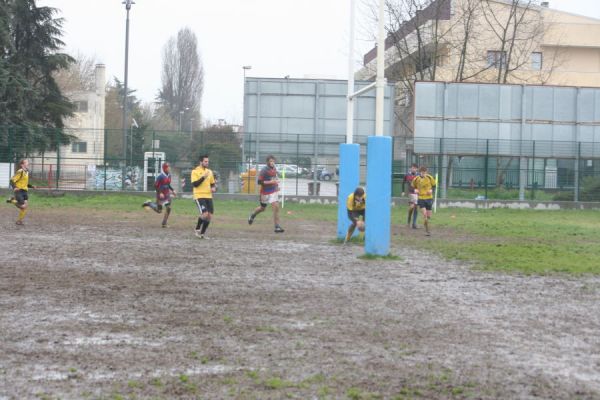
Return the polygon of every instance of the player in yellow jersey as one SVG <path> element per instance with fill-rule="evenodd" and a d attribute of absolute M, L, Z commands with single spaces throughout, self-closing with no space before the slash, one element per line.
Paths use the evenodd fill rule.
<path fill-rule="evenodd" d="M 18 225 L 23 225 L 23 220 L 27 212 L 28 204 L 28 189 L 36 187 L 30 184 L 29 183 L 29 172 L 28 168 L 29 164 L 28 160 L 24 159 L 17 164 L 19 168 L 10 180 L 10 186 L 13 190 L 13 196 L 7 200 L 7 203 L 14 204 L 19 210 L 19 214 L 16 223 Z"/>
<path fill-rule="evenodd" d="M 209 159 L 208 155 L 202 155 L 199 160 L 199 165 L 191 172 L 191 181 L 193 188 L 193 197 L 199 211 L 200 215 L 198 219 L 195 231 L 195 235 L 201 239 L 208 239 L 205 235 L 207 229 L 210 223 L 214 210 L 212 194 L 216 191 L 216 181 L 213 172 L 208 168 L 209 164 Z"/>
<path fill-rule="evenodd" d="M 359 231 L 363 232 L 365 228 L 366 212 L 366 195 L 364 189 L 359 187 L 347 197 L 347 211 L 351 224 L 348 229 L 344 242 L 345 245 L 350 239 L 356 227 L 358 227 Z M 362 215 L 362 221 L 359 219 Z"/>
<path fill-rule="evenodd" d="M 427 236 L 431 236 L 429 222 L 432 214 L 433 196 L 436 186 L 436 179 L 427 173 L 427 167 L 423 166 L 419 170 L 419 176 L 418 176 L 412 180 L 412 185 L 418 195 L 418 205 L 422 212 Z"/>

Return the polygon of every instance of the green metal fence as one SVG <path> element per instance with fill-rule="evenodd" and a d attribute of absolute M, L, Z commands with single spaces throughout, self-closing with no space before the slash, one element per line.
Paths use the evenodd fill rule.
<path fill-rule="evenodd" d="M 11 169 L 21 157 L 30 159 L 32 179 L 37 186 L 54 190 L 115 190 L 138 191 L 149 190 L 164 161 L 171 162 L 175 187 L 181 191 L 191 191 L 189 176 L 201 154 L 209 154 L 211 167 L 218 177 L 218 192 L 256 194 L 256 176 L 269 154 L 276 157 L 284 192 L 289 195 L 336 196 L 339 171 L 338 155 L 339 145 L 345 141 L 344 135 L 304 135 L 269 133 L 248 135 L 223 127 L 191 132 L 141 130 L 137 129 L 121 130 L 69 129 L 62 130 L 19 127 L 0 127 L 0 187 L 7 187 Z M 411 151 L 412 143 L 401 138 L 394 138 L 392 186 L 393 196 L 399 196 L 407 190 L 402 181 L 411 163 L 427 166 L 432 174 L 438 176 L 439 198 L 462 199 L 600 201 L 600 157 L 594 156 L 599 143 L 551 142 L 555 152 L 563 148 L 576 149 L 575 157 L 554 157 L 542 150 L 521 156 L 517 150 L 512 154 L 501 154 L 508 149 L 546 149 L 549 142 L 507 142 L 488 140 L 474 142 L 458 139 L 434 140 L 429 152 L 415 153 Z M 366 137 L 355 137 L 355 142 L 361 145 L 360 181 L 364 184 L 366 173 Z M 63 144 L 66 136 L 70 144 Z"/>

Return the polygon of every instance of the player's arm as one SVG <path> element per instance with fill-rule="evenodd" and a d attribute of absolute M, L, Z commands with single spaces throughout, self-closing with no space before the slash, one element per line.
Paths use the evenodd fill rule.
<path fill-rule="evenodd" d="M 211 170 L 210 177 L 210 182 L 209 180 L 211 191 L 212 192 L 214 193 L 216 190 L 216 180 L 214 179 L 214 175 Z"/>
<path fill-rule="evenodd" d="M 195 176 L 196 175 L 195 177 L 193 172 L 191 179 L 193 181 L 191 182 L 194 187 L 198 187 L 199 186 L 203 183 L 206 178 L 206 175 L 203 175 L 199 177 L 198 177 L 196 172 Z"/>
<path fill-rule="evenodd" d="M 348 212 L 353 210 L 353 199 L 350 195 L 347 199 L 346 204 Z"/>

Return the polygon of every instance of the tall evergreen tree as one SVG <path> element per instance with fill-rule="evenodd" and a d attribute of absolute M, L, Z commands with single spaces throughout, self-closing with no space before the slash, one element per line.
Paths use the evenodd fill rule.
<path fill-rule="evenodd" d="M 37 7 L 34 0 L 0 0 L 0 125 L 14 128 L 1 130 L 0 134 L 5 136 L 13 131 L 13 138 L 5 138 L 11 140 L 14 151 L 22 154 L 53 149 L 58 145 L 69 143 L 70 137 L 59 130 L 47 128 L 63 128 L 63 118 L 72 115 L 73 105 L 61 92 L 54 79 L 53 74 L 60 69 L 67 68 L 74 59 L 59 50 L 65 45 L 61 40 L 63 19 L 54 17 L 58 11 L 50 7 Z"/>

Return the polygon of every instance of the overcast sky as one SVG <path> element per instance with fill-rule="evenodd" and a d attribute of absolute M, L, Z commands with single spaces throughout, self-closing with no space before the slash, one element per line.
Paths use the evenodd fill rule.
<path fill-rule="evenodd" d="M 346 79 L 348 66 L 349 0 L 137 0 L 130 13 L 129 87 L 136 89 L 138 97 L 145 101 L 153 101 L 160 86 L 161 50 L 166 41 L 181 28 L 187 26 L 196 33 L 205 72 L 205 86 L 201 109 L 203 118 L 215 121 L 222 118 L 231 123 L 242 123 L 243 65 L 253 66 L 246 76 L 303 78 L 307 76 Z M 46 5 L 58 8 L 65 21 L 63 39 L 69 52 L 93 56 L 106 65 L 108 80 L 115 76 L 122 80 L 124 75 L 125 9 L 122 0 L 38 0 L 38 6 Z M 550 0 L 550 7 L 600 19 L 600 0 Z M 356 64 L 358 68 L 363 53 L 373 47 L 373 43 L 366 39 L 372 36 L 358 26 L 356 45 Z M 357 25 L 369 18 L 368 14 L 358 9 Z"/>

